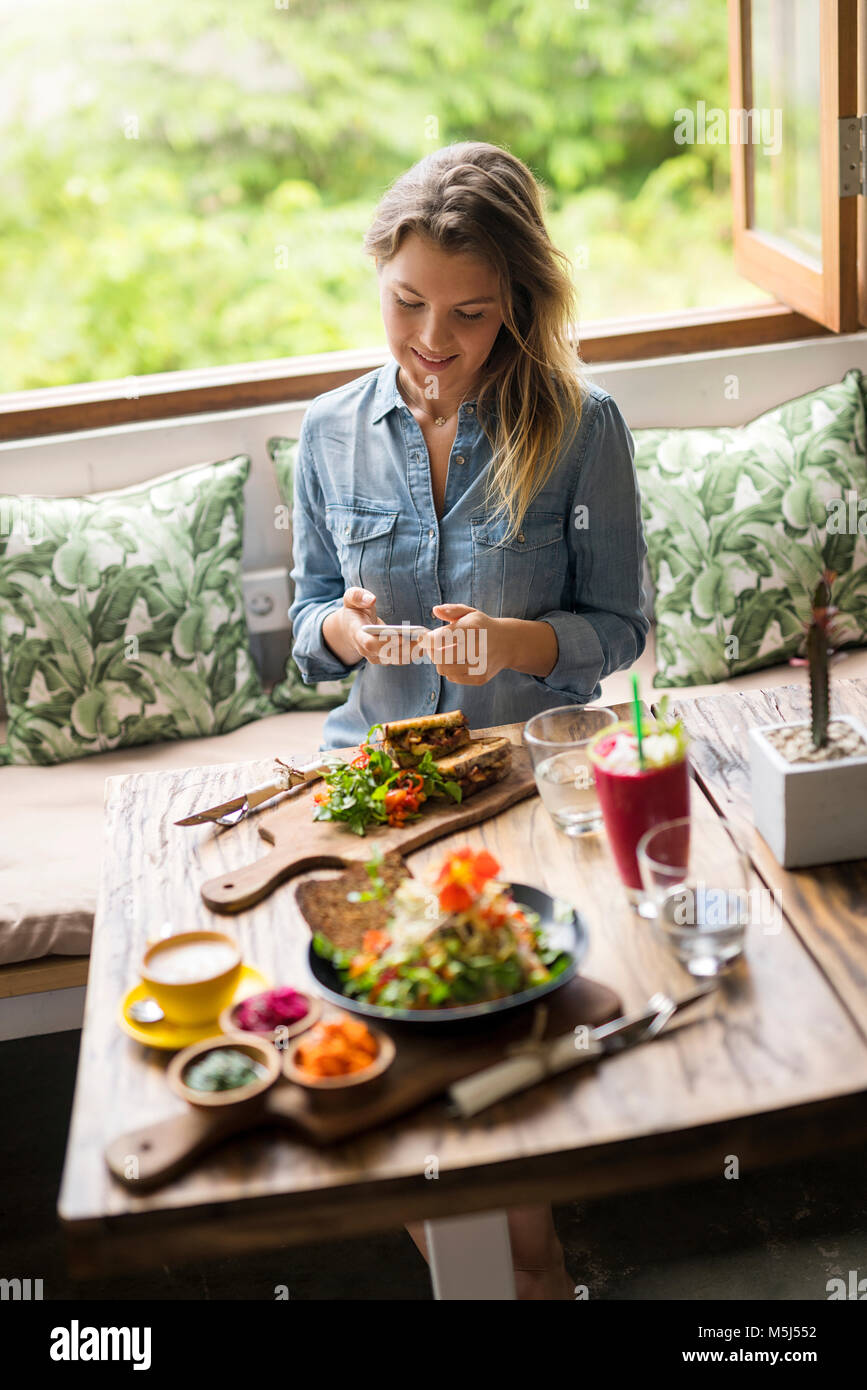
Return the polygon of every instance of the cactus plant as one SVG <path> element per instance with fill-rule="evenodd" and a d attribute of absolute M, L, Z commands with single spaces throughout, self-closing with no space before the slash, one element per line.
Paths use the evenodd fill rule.
<path fill-rule="evenodd" d="M 837 577 L 835 571 L 825 570 L 813 594 L 811 605 L 811 619 L 806 625 L 806 658 L 794 658 L 792 664 L 807 664 L 809 668 L 812 743 L 817 749 L 827 744 L 830 709 L 829 684 L 829 658 L 832 651 L 833 619 L 838 610 L 831 605 L 831 587 Z"/>
<path fill-rule="evenodd" d="M 749 727 L 751 801 L 755 827 L 783 868 L 794 869 L 867 858 L 867 818 L 863 813 L 867 800 L 867 724 L 850 714 L 838 713 L 829 720 L 829 668 L 838 639 L 832 624 L 839 609 L 830 602 L 836 573 L 825 568 L 817 585 L 808 596 L 811 616 L 803 623 L 805 655 L 789 658 L 792 665 L 809 666 L 810 719 Z"/>

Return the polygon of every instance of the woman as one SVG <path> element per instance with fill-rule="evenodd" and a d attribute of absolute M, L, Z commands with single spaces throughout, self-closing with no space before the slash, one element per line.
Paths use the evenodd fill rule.
<path fill-rule="evenodd" d="M 509 152 L 484 142 L 466 142 L 436 150 L 399 178 L 383 197 L 364 245 L 375 260 L 390 359 L 385 366 L 317 398 L 305 414 L 298 451 L 294 514 L 293 655 L 307 683 L 359 672 L 347 701 L 326 718 L 323 749 L 356 744 L 380 721 L 462 708 L 472 728 L 522 721 L 543 709 L 598 699 L 603 676 L 632 664 L 642 653 L 649 624 L 642 611 L 641 573 L 645 549 L 630 432 L 610 395 L 584 381 L 569 333 L 574 317 L 574 294 L 567 257 L 551 243 L 544 225 L 541 192 L 530 170 Z M 520 1295 L 557 1297 L 566 1277 L 548 1209 L 535 1208 L 512 1214 L 510 1224 Z M 429 633 L 410 645 L 364 631 L 385 622 L 421 624 Z"/>

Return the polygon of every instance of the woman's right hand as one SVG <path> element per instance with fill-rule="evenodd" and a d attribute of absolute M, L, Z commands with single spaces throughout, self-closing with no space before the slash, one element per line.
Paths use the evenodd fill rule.
<path fill-rule="evenodd" d="M 355 587 L 345 591 L 343 598 L 343 608 L 340 612 L 343 635 L 359 655 L 354 659 L 363 658 L 376 665 L 410 664 L 413 652 L 419 644 L 395 638 L 385 640 L 373 633 L 364 633 L 363 628 L 371 625 L 384 626 L 383 620 L 376 616 L 376 597 L 368 590 Z"/>

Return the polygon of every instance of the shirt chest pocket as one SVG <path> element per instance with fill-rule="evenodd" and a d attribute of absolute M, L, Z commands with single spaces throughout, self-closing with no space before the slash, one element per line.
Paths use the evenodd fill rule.
<path fill-rule="evenodd" d="M 393 604 L 391 570 L 394 535 L 398 512 L 381 510 L 355 505 L 334 505 L 326 509 L 326 521 L 334 541 L 346 587 L 364 587 L 377 596 L 377 616 L 387 620 L 393 614 Z"/>
<path fill-rule="evenodd" d="M 531 510 L 525 517 L 518 535 L 504 541 L 507 529 L 506 519 L 471 518 L 473 571 L 471 604 L 492 616 L 527 618 L 560 606 L 568 560 L 562 515 Z"/>

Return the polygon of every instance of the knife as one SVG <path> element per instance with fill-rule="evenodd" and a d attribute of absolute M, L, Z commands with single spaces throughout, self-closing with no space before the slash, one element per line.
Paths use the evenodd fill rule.
<path fill-rule="evenodd" d="M 718 982 L 714 979 L 675 1001 L 662 994 L 654 995 L 644 1010 L 637 1014 L 626 1015 L 592 1029 L 579 1041 L 577 1034 L 571 1033 L 543 1042 L 532 1039 L 513 1048 L 510 1058 L 452 1084 L 447 1093 L 452 1114 L 464 1118 L 472 1116 L 500 1100 L 534 1085 L 549 1075 L 558 1073 L 585 1062 L 598 1060 L 650 1040 L 664 1032 L 671 1019 L 718 988 Z"/>
<path fill-rule="evenodd" d="M 175 822 L 179 826 L 193 826 L 217 821 L 225 825 L 236 824 L 255 808 L 275 796 L 319 780 L 333 765 L 322 760 L 299 767 L 284 763 L 279 759 L 275 759 L 275 773 L 271 780 L 225 802 L 193 814 Z"/>

